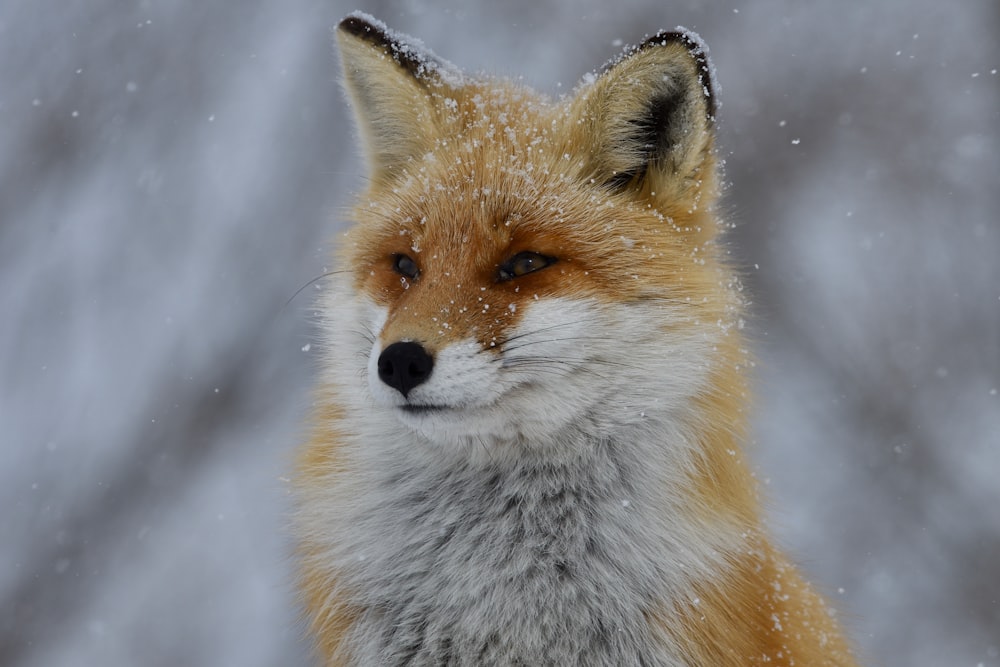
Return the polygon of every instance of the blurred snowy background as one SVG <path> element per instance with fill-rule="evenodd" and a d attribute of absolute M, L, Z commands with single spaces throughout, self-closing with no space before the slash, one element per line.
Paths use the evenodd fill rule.
<path fill-rule="evenodd" d="M 754 1 L 484 2 L 289 0 L 94 0 L 60 3 L 0 0 L 0 665 L 305 665 L 310 663 L 290 585 L 286 476 L 308 404 L 315 357 L 309 320 L 313 285 L 285 306 L 297 289 L 325 270 L 342 207 L 361 183 L 351 122 L 339 91 L 330 30 L 347 11 L 363 8 L 466 68 L 516 75 L 553 95 L 569 91 L 583 74 L 647 33 L 681 24 L 699 31 L 711 48 L 721 84 L 721 149 L 727 163 L 727 208 L 739 227 L 732 240 L 754 295 L 753 329 L 760 357 L 754 452 L 773 504 L 772 523 L 790 550 L 845 612 L 870 665 L 921 667 L 1000 666 L 1000 73 L 1000 4 L 995 0 Z"/>

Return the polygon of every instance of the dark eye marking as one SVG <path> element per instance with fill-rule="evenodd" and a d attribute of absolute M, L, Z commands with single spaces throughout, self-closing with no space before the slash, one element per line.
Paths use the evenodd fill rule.
<path fill-rule="evenodd" d="M 499 266 L 497 275 L 499 281 L 503 282 L 512 280 L 522 276 L 545 268 L 556 262 L 556 259 L 539 253 L 528 251 L 524 251 L 515 255 Z"/>
<path fill-rule="evenodd" d="M 411 258 L 404 254 L 394 254 L 393 269 L 399 274 L 409 279 L 414 280 L 419 276 L 420 270 L 416 262 Z"/>

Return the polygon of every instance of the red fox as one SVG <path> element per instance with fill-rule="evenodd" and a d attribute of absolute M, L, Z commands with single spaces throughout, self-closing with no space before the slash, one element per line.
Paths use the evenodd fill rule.
<path fill-rule="evenodd" d="M 323 357 L 311 437 L 300 453 L 295 482 L 300 588 L 316 649 L 328 665 L 479 665 L 846 666 L 856 664 L 830 610 L 763 533 L 756 483 L 740 451 L 746 423 L 748 354 L 741 339 L 743 300 L 724 248 L 717 242 L 719 179 L 714 137 L 716 87 L 706 48 L 696 34 L 680 29 L 650 37 L 583 81 L 571 95 L 553 100 L 511 81 L 469 75 L 370 17 L 356 12 L 340 22 L 337 32 L 344 77 L 368 163 L 367 189 L 360 197 L 319 310 Z"/>

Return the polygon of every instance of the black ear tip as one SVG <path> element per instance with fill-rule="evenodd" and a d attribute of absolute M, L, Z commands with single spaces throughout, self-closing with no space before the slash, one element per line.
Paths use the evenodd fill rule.
<path fill-rule="evenodd" d="M 359 36 L 371 28 L 370 24 L 359 18 L 353 15 L 343 18 L 338 26 L 338 29 L 354 35 L 359 35 Z"/>
<path fill-rule="evenodd" d="M 680 27 L 675 30 L 669 31 L 661 31 L 645 40 L 638 46 L 637 50 L 674 44 L 679 44 L 688 50 L 694 60 L 698 70 L 698 78 L 704 92 L 709 120 L 714 120 L 717 109 L 716 93 L 717 87 L 715 80 L 714 69 L 709 58 L 707 46 L 698 34 L 692 31 Z"/>
<path fill-rule="evenodd" d="M 377 19 L 362 12 L 354 12 L 343 19 L 338 25 L 338 30 L 362 40 L 370 45 L 382 50 L 414 77 L 423 79 L 430 78 L 439 78 L 448 72 L 455 81 L 459 78 L 454 67 L 431 52 L 422 43 L 407 35 L 394 31 Z"/>
<path fill-rule="evenodd" d="M 353 13 L 342 19 L 338 25 L 338 29 L 347 33 L 366 40 L 380 44 L 384 44 L 390 41 L 384 25 L 371 17 L 358 13 Z"/>

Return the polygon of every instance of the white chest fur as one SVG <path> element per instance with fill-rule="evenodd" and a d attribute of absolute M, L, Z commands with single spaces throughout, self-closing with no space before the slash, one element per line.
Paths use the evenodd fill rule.
<path fill-rule="evenodd" d="M 328 554 L 336 563 L 342 587 L 362 613 L 348 641 L 359 664 L 566 665 L 680 665 L 649 616 L 661 616 L 688 588 L 692 577 L 706 576 L 719 567 L 725 540 L 714 531 L 678 517 L 690 515 L 641 462 L 650 445 L 637 440 L 591 439 L 579 431 L 571 435 L 579 455 L 560 463 L 544 462 L 529 451 L 518 463 L 473 466 L 467 462 L 437 466 L 424 455 L 400 456 L 384 460 L 327 534 L 336 535 Z"/>

